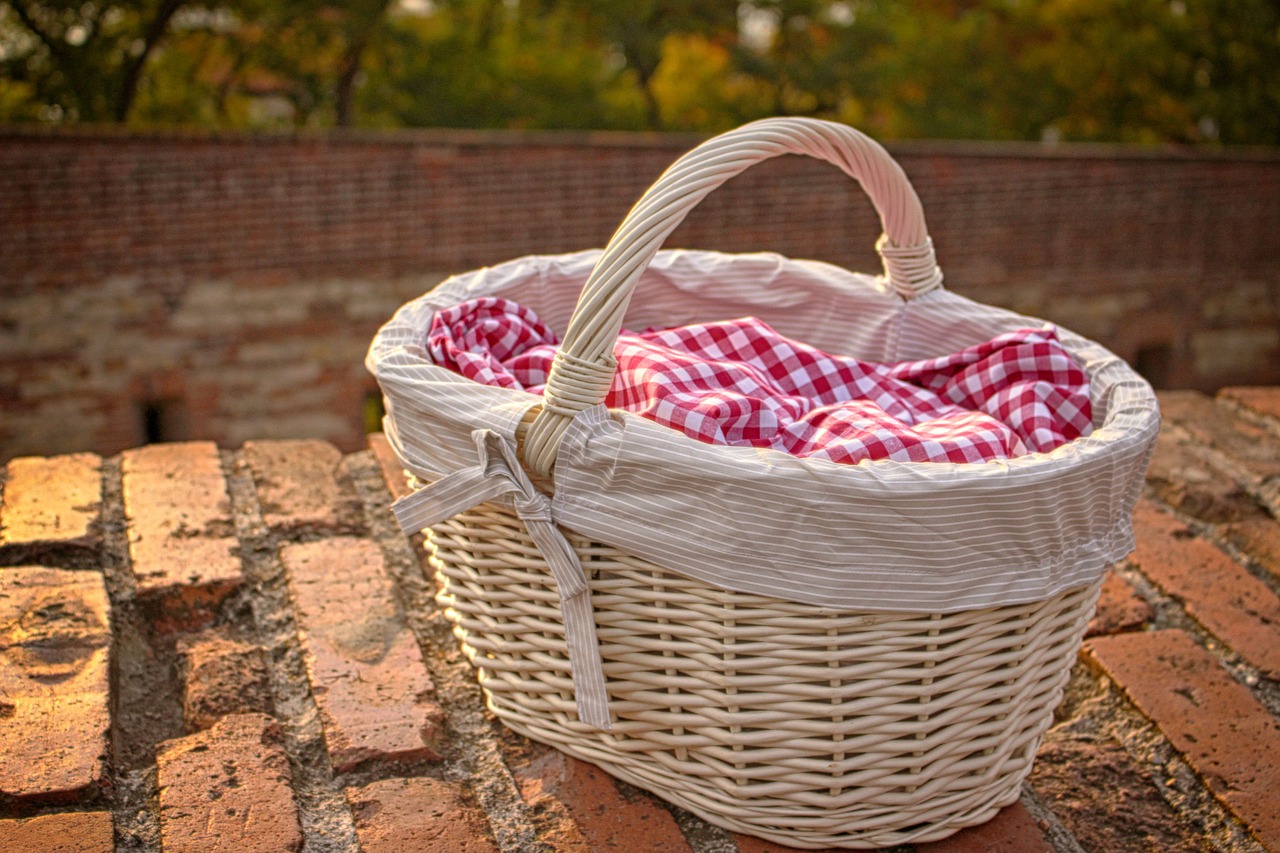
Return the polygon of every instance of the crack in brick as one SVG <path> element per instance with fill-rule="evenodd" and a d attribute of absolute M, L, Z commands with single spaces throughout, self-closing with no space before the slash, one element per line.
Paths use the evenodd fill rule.
<path fill-rule="evenodd" d="M 317 710 L 306 676 L 282 566 L 278 554 L 281 538 L 266 525 L 249 466 L 241 453 L 225 456 L 234 522 L 245 564 L 245 573 L 255 588 L 251 608 L 256 640 L 264 650 L 276 717 L 280 721 L 284 751 L 291 772 L 292 788 L 299 811 L 307 853 L 344 853 L 357 847 L 354 825 L 345 801 L 334 789 L 333 778 Z"/>
<path fill-rule="evenodd" d="M 119 853 L 161 853 L 158 815 L 151 809 L 158 795 L 155 761 L 156 748 L 163 739 L 181 734 L 181 715 L 177 687 L 171 675 L 171 652 L 163 641 L 153 646 L 145 613 L 138 603 L 136 584 L 129 559 L 127 522 L 124 513 L 121 457 L 114 457 L 103 464 L 102 568 L 110 600 L 114 639 L 111 677 L 113 777 L 115 793 L 113 813 Z"/>

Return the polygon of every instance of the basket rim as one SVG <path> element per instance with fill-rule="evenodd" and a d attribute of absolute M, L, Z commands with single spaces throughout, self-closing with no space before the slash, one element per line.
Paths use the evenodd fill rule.
<path fill-rule="evenodd" d="M 1090 355 L 1090 363 L 1082 365 L 1090 376 L 1090 396 L 1095 408 L 1105 401 L 1105 395 L 1119 382 L 1133 383 L 1134 387 L 1146 386 L 1146 401 L 1149 417 L 1126 425 L 1117 424 L 1119 413 L 1109 408 L 1102 424 L 1095 423 L 1092 435 L 1078 438 L 1048 452 L 1034 451 L 1010 459 L 967 463 L 866 460 L 854 466 L 813 457 L 802 458 L 804 464 L 835 471 L 901 468 L 911 471 L 936 472 L 950 467 L 981 477 L 995 477 L 1025 466 L 1052 464 L 1084 452 L 1092 463 L 1095 455 L 1112 452 L 1115 442 L 1133 437 L 1144 438 L 1159 425 L 1159 406 L 1150 385 L 1118 356 L 1098 344 L 1062 326 L 979 303 L 949 289 L 939 289 L 914 297 L 912 302 L 925 303 L 946 299 L 959 300 L 1027 321 L 1023 327 L 1051 325 L 1058 331 L 1062 345 L 1078 360 L 1081 352 Z M 523 255 L 494 265 L 451 275 L 426 293 L 402 306 L 396 317 L 414 305 L 429 310 L 416 314 L 429 325 L 434 312 L 480 294 L 468 293 L 470 276 L 513 269 L 526 270 L 529 281 L 538 276 L 547 263 L 586 262 L 589 270 L 603 250 L 589 249 L 575 252 Z M 886 286 L 883 277 L 856 272 L 828 262 L 794 258 L 772 251 L 734 253 L 700 249 L 661 249 L 653 262 L 655 270 L 677 270 L 681 265 L 701 266 L 704 259 L 764 259 L 808 275 L 817 271 L 832 277 L 832 284 L 845 277 L 847 285 L 873 288 L 886 298 L 906 302 Z M 542 404 L 543 396 L 522 390 L 481 386 L 423 358 L 416 368 L 447 381 L 454 379 L 489 391 L 517 416 L 508 419 L 514 429 L 497 422 L 498 431 L 514 439 L 525 414 Z M 716 453 L 731 458 L 749 454 L 791 459 L 800 458 L 776 449 L 707 444 L 671 429 L 672 441 L 710 448 Z M 367 362 L 372 373 L 381 381 L 387 356 L 385 336 L 395 321 L 394 317 L 377 333 L 371 345 Z M 606 409 L 613 418 L 647 422 L 642 417 L 626 410 Z M 1121 374 L 1099 389 L 1093 377 L 1105 370 Z M 406 467 L 418 476 L 440 476 L 444 471 L 419 471 Z M 1103 430 L 1111 430 L 1097 443 L 1087 441 Z"/>
<path fill-rule="evenodd" d="M 1035 600 L 1095 579 L 1133 549 L 1132 512 L 1159 427 L 1158 404 L 1149 385 L 1119 358 L 1096 343 L 1059 327 L 1060 339 L 1090 374 L 1096 430 L 1050 452 L 969 464 L 878 461 L 849 465 L 768 450 L 707 444 L 635 415 L 594 407 L 579 412 L 564 436 L 549 515 L 556 524 L 689 576 L 743 592 L 761 592 L 846 610 L 950 612 L 991 603 Z M 428 482 L 476 468 L 478 435 L 489 435 L 514 456 L 521 419 L 541 398 L 529 392 L 483 386 L 432 363 L 421 342 L 436 310 L 479 296 L 538 293 L 566 301 L 599 256 L 598 249 L 554 255 L 533 255 L 451 277 L 401 309 L 374 339 L 368 362 L 388 398 L 387 439 L 407 471 Z M 792 310 L 776 291 L 796 282 L 849 306 L 853 317 L 892 328 L 906 312 L 926 324 L 941 316 L 951 338 L 990 336 L 1044 322 L 985 305 L 941 288 L 906 302 L 876 278 L 820 262 L 796 260 L 771 252 L 740 254 L 695 250 L 663 250 L 646 272 L 663 288 L 687 276 L 711 281 L 730 266 L 738 280 L 748 273 L 775 277 L 754 284 L 775 314 Z M 665 293 L 665 304 L 701 311 L 696 283 Z M 542 314 L 539 302 L 523 302 Z"/>

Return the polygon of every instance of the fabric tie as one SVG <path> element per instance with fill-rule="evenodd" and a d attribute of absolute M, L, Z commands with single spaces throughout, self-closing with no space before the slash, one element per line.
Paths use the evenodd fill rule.
<path fill-rule="evenodd" d="M 601 730 L 611 729 L 607 692 L 586 575 L 577 556 L 553 521 L 551 499 L 535 489 L 519 462 L 514 443 L 492 431 L 483 429 L 472 432 L 479 456 L 478 466 L 449 473 L 434 483 L 396 501 L 391 508 L 402 530 L 409 535 L 500 496 L 511 494 L 515 510 L 550 569 L 557 588 L 564 623 L 578 714 L 582 722 Z"/>

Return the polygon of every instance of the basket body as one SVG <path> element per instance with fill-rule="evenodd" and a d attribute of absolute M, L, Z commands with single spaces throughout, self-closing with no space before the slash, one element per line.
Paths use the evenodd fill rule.
<path fill-rule="evenodd" d="M 1160 424 L 1151 387 L 1106 348 L 1060 328 L 1058 337 L 1089 377 L 1094 431 L 1052 451 L 974 465 L 882 462 L 846 465 L 703 443 L 629 413 L 605 409 L 618 330 L 748 316 L 819 349 L 882 363 L 936 358 L 1042 321 L 974 302 L 943 289 L 917 196 L 885 151 L 847 128 L 801 118 L 754 123 L 705 143 L 676 162 L 634 207 L 602 252 L 530 257 L 453 277 L 398 311 L 373 340 L 367 362 L 387 398 L 386 436 L 410 475 L 429 484 L 392 507 L 405 532 L 425 530 L 445 609 L 496 714 L 513 729 L 592 763 L 726 828 L 797 847 L 877 847 L 943 838 L 1015 801 L 1061 693 L 1108 566 L 1133 549 L 1132 513 Z M 816 155 L 860 181 L 881 215 L 884 278 L 766 253 L 657 252 L 664 238 L 703 195 L 755 161 L 787 153 Z M 475 384 L 435 363 L 423 342 L 435 312 L 486 295 L 517 299 L 564 336 L 542 395 Z"/>
<path fill-rule="evenodd" d="M 791 846 L 869 848 L 936 839 L 987 820 L 1016 799 L 1058 702 L 1102 581 L 1033 603 L 945 614 L 841 613 L 806 604 L 719 589 L 566 531 L 587 572 L 614 722 L 612 731 L 597 731 L 576 718 L 572 678 L 555 583 L 518 516 L 495 501 L 432 527 L 426 540 L 445 611 L 478 674 L 490 707 L 512 729 L 605 769 L 717 825 Z"/>

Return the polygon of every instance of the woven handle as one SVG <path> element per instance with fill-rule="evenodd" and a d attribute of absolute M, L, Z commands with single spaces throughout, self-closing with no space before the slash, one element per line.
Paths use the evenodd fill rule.
<path fill-rule="evenodd" d="M 905 300 L 941 286 L 941 280 L 919 199 L 901 168 L 877 142 L 845 125 L 805 118 L 779 118 L 756 121 L 707 141 L 678 159 L 642 196 L 615 232 L 587 280 L 545 386 L 543 403 L 523 441 L 523 460 L 532 474 L 549 477 L 563 433 L 576 413 L 604 401 L 616 371 L 613 349 L 636 283 L 665 240 L 695 205 L 714 189 L 757 162 L 785 154 L 805 154 L 833 164 L 862 185 L 879 213 L 884 233 L 877 244 L 889 286 Z"/>

